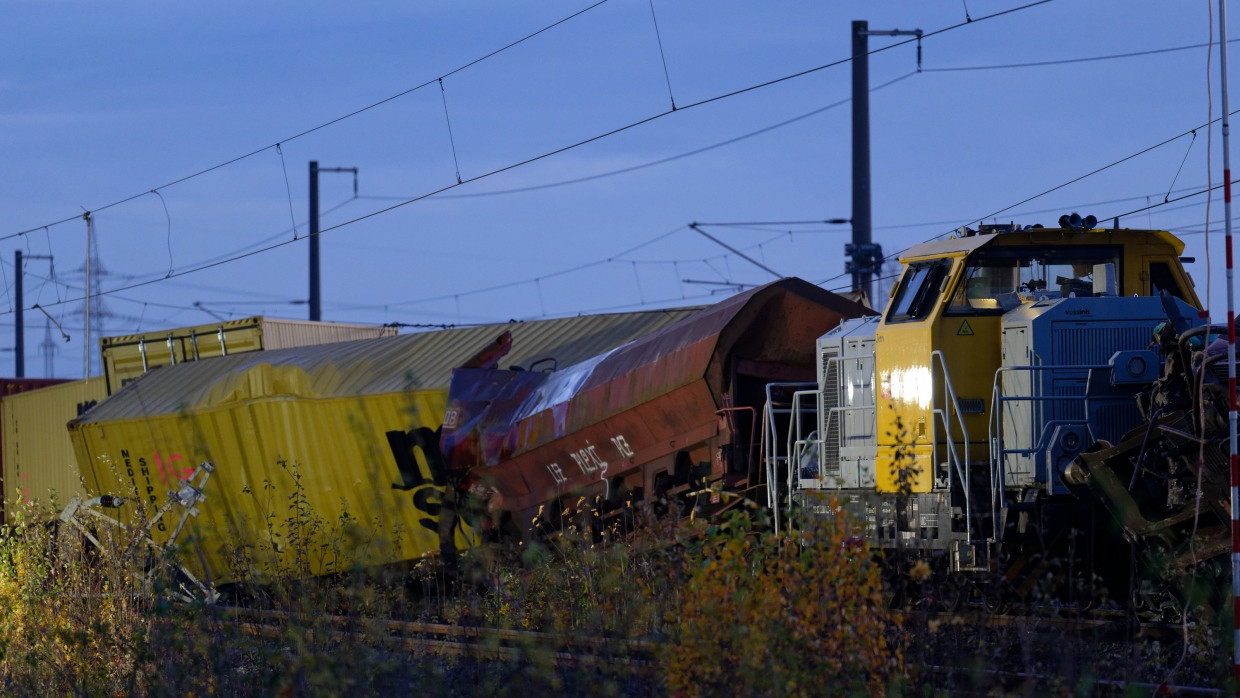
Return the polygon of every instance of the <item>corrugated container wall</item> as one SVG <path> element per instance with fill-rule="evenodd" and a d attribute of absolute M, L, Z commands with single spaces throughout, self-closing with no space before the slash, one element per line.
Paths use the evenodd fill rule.
<path fill-rule="evenodd" d="M 5 397 L 0 403 L 0 420 L 2 424 L 4 511 L 10 514 L 16 507 L 33 505 L 42 510 L 59 510 L 73 496 L 86 496 L 67 426 L 69 421 L 81 415 L 106 396 L 105 385 L 102 376 L 89 379 L 62 383 Z"/>
<path fill-rule="evenodd" d="M 123 517 L 150 515 L 166 501 L 168 492 L 205 460 L 216 466 L 204 489 L 207 499 L 199 505 L 200 515 L 189 522 L 188 538 L 176 541 L 189 552 L 186 563 L 202 578 L 217 584 L 248 578 L 261 581 L 286 575 L 300 576 L 328 574 L 398 560 L 412 560 L 439 549 L 440 478 L 426 459 L 443 416 L 446 391 L 416 389 L 377 395 L 337 395 L 320 387 L 340 379 L 332 365 L 308 372 L 299 366 L 237 363 L 239 356 L 164 369 L 128 387 L 121 395 L 130 395 L 177 373 L 183 384 L 216 385 L 203 400 L 185 406 L 184 412 L 88 424 L 73 422 L 73 434 L 86 483 L 89 490 L 117 494 L 129 500 L 118 513 Z M 160 521 L 151 534 L 162 543 L 176 524 L 175 520 Z M 472 545 L 472 532 L 465 527 L 457 532 L 457 547 Z M 411 445 L 425 433 L 426 451 Z M 203 374 L 209 364 L 229 370 Z"/>
<path fill-rule="evenodd" d="M 24 392 L 48 387 L 66 382 L 64 379 L 13 378 L 0 378 L 0 410 L 3 406 L 3 399 Z M 0 525 L 5 522 L 4 502 L 6 498 L 3 478 L 0 476 Z M 4 471 L 0 467 L 0 475 Z"/>
<path fill-rule="evenodd" d="M 237 320 L 124 336 L 106 337 L 99 341 L 109 396 L 153 368 L 202 359 L 255 351 L 316 345 L 397 335 L 397 327 L 301 321 L 256 316 Z"/>

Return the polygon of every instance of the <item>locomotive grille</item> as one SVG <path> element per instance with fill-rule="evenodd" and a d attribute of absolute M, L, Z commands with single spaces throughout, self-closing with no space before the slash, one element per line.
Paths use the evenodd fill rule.
<path fill-rule="evenodd" d="M 1072 323 L 1056 323 L 1053 363 L 1058 365 L 1075 366 L 1095 366 L 1106 365 L 1115 351 L 1146 348 L 1150 342 L 1152 330 L 1149 324 L 1142 322 L 1138 324 L 1109 325 L 1101 323 L 1089 326 Z M 1114 403 L 1109 405 L 1099 405 L 1093 412 L 1095 435 L 1113 442 L 1141 420 L 1134 404 Z M 1053 384 L 1053 394 L 1060 397 L 1085 396 L 1087 370 L 1057 372 Z M 1048 418 L 1077 421 L 1086 420 L 1085 402 L 1073 400 L 1056 400 L 1048 411 Z"/>
<path fill-rule="evenodd" d="M 1100 405 L 1093 413 L 1093 427 L 1096 438 L 1104 439 L 1112 443 L 1118 443 L 1127 432 L 1142 421 L 1135 399 L 1127 403 L 1115 403 Z"/>
<path fill-rule="evenodd" d="M 1056 327 L 1053 363 L 1061 365 L 1104 365 L 1116 351 L 1128 349 L 1144 349 L 1149 344 L 1153 329 L 1147 325 L 1134 326 L 1108 327 L 1104 325 L 1100 326 Z"/>
<path fill-rule="evenodd" d="M 840 472 L 841 423 L 842 415 L 832 410 L 840 406 L 841 383 L 840 376 L 840 362 L 831 360 L 839 355 L 831 351 L 823 351 L 822 362 L 824 373 L 820 392 L 822 403 L 819 410 L 819 432 L 823 440 L 823 452 L 820 460 L 824 476 L 838 476 Z"/>

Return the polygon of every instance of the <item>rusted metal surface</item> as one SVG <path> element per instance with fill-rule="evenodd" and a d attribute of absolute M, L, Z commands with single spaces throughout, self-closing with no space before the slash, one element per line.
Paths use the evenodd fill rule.
<path fill-rule="evenodd" d="M 1227 441 L 1226 345 L 1222 340 L 1208 341 L 1225 333 L 1225 326 L 1201 327 L 1183 331 L 1178 337 L 1166 326 L 1158 335 L 1160 353 L 1168 359 L 1163 375 L 1146 391 L 1136 394 L 1139 407 L 1149 418 L 1147 423 L 1125 434 L 1115 446 L 1101 440 L 1074 459 L 1064 470 L 1062 480 L 1080 497 L 1091 497 L 1105 506 L 1135 558 L 1144 583 L 1135 595 L 1146 606 L 1154 596 L 1144 588 L 1161 586 L 1192 606 L 1218 610 L 1226 602 L 1220 587 L 1210 581 L 1226 577 L 1227 554 L 1232 544 Z"/>
<path fill-rule="evenodd" d="M 497 509 L 521 512 L 571 493 L 612 499 L 622 490 L 651 489 L 658 470 L 673 475 L 686 468 L 721 476 L 730 463 L 726 447 L 737 443 L 745 454 L 753 425 L 736 424 L 738 415 L 752 415 L 761 403 L 759 385 L 774 375 L 813 374 L 815 339 L 845 319 L 869 313 L 868 309 L 798 279 L 784 279 L 730 298 L 639 339 L 557 372 L 543 373 L 460 368 L 453 373 L 442 445 L 451 467 L 468 473 L 466 487 Z"/>

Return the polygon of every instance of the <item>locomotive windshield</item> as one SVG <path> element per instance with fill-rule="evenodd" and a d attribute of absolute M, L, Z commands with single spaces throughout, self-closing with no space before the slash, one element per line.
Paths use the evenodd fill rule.
<path fill-rule="evenodd" d="M 951 314 L 1001 314 L 1018 306 L 1023 302 L 1073 296 L 1082 297 L 1117 293 L 1115 282 L 1120 272 L 1120 249 L 1113 246 L 1066 246 L 1058 247 L 983 248 L 973 253 L 967 261 L 964 274 L 956 289 L 947 312 Z"/>

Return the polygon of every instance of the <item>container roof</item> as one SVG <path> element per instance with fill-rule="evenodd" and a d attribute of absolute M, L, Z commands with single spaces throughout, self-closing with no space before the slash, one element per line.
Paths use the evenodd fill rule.
<path fill-rule="evenodd" d="M 156 330 L 128 335 L 118 335 L 102 337 L 99 341 L 101 348 L 106 349 L 116 345 L 135 344 L 141 340 L 148 342 L 161 342 L 170 335 L 175 337 L 210 336 L 222 329 L 226 331 L 253 327 L 262 328 L 269 332 L 287 334 L 305 333 L 317 331 L 324 335 L 329 331 L 357 333 L 357 336 L 387 336 L 397 334 L 397 328 L 389 326 L 315 321 L 277 318 L 262 316 L 261 315 L 177 328 Z"/>
<path fill-rule="evenodd" d="M 416 390 L 447 390 L 453 370 L 496 342 L 505 331 L 512 334 L 512 349 L 498 365 L 527 367 L 546 358 L 545 366 L 563 368 L 610 350 L 690 315 L 699 308 L 692 307 L 477 326 L 312 346 L 260 351 L 199 360 L 155 369 L 100 403 L 75 423 L 92 423 L 178 413 L 248 399 L 289 397 L 326 398 L 395 393 Z"/>

